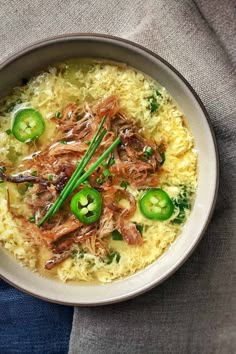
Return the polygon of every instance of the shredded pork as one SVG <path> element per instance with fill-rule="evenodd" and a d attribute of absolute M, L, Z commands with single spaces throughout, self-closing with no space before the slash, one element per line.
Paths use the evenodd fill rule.
<path fill-rule="evenodd" d="M 37 239 L 37 243 L 41 242 L 47 245 L 53 255 L 51 259 L 46 262 L 45 268 L 49 270 L 69 257 L 78 243 L 85 252 L 89 252 L 95 255 L 104 256 L 108 254 L 109 250 L 106 239 L 116 228 L 122 235 L 125 242 L 131 245 L 141 246 L 143 242 L 141 235 L 134 223 L 128 221 L 136 209 L 136 200 L 130 193 L 120 186 L 123 180 L 129 185 L 138 188 L 156 186 L 158 182 L 158 171 L 161 167 L 164 145 L 157 145 L 155 141 L 145 138 L 142 132 L 132 119 L 125 116 L 120 107 L 118 98 L 113 95 L 91 107 L 86 105 L 83 111 L 79 111 L 75 104 L 70 104 L 65 108 L 61 119 L 52 118 L 57 125 L 58 133 L 55 141 L 47 146 L 36 155 L 23 161 L 22 170 L 31 171 L 37 171 L 37 176 L 28 175 L 23 172 L 17 176 L 10 176 L 0 170 L 0 178 L 14 183 L 29 182 L 35 183 L 33 187 L 28 189 L 26 200 L 37 222 L 42 218 L 61 192 L 75 170 L 78 163 L 83 156 L 103 117 L 107 117 L 105 124 L 107 132 L 102 142 L 90 161 L 87 168 L 111 145 L 119 134 L 122 143 L 112 152 L 113 163 L 109 168 L 111 175 L 103 179 L 102 185 L 97 182 L 98 177 L 103 176 L 104 167 L 100 167 L 89 176 L 89 184 L 101 193 L 103 201 L 102 214 L 98 221 L 91 225 L 84 225 L 73 216 L 69 207 L 70 198 L 54 217 L 39 228 L 25 220 L 21 217 L 20 221 L 23 226 L 27 226 L 27 235 Z M 153 152 L 149 157 L 144 152 L 147 146 L 152 148 Z M 126 206 L 121 203 L 125 200 Z M 80 186 L 77 191 L 84 187 Z"/>

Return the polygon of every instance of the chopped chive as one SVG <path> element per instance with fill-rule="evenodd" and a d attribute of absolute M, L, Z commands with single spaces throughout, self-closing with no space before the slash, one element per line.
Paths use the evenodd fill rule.
<path fill-rule="evenodd" d="M 34 171 L 30 174 L 33 176 L 37 176 L 37 171 Z"/>
<path fill-rule="evenodd" d="M 76 119 L 78 122 L 81 118 L 82 120 L 82 115 L 78 114 L 76 115 Z"/>
<path fill-rule="evenodd" d="M 104 167 L 108 167 L 108 162 L 107 161 L 103 161 L 101 165 Z"/>
<path fill-rule="evenodd" d="M 65 139 L 63 139 L 59 142 L 62 144 L 67 144 L 67 140 Z"/>
<path fill-rule="evenodd" d="M 0 169 L 0 171 L 5 172 L 6 172 L 6 167 L 5 166 L 1 166 Z"/>
<path fill-rule="evenodd" d="M 56 119 L 57 118 L 60 118 L 61 116 L 61 114 L 58 110 L 55 114 Z"/>
<path fill-rule="evenodd" d="M 100 177 L 96 179 L 96 181 L 98 184 L 102 184 L 103 183 L 103 179 Z"/>
<path fill-rule="evenodd" d="M 149 106 L 149 110 L 150 108 L 151 113 L 153 113 L 157 111 L 160 105 L 157 101 L 156 96 L 155 97 L 154 95 L 150 97 Z"/>
<path fill-rule="evenodd" d="M 34 185 L 34 183 L 32 182 L 27 182 L 26 185 L 28 187 L 33 187 Z"/>
<path fill-rule="evenodd" d="M 127 188 L 129 184 L 128 182 L 122 181 L 120 185 L 122 188 L 127 189 Z"/>
<path fill-rule="evenodd" d="M 9 129 L 5 131 L 7 135 L 9 135 L 13 132 L 11 131 L 13 130 Z"/>
<path fill-rule="evenodd" d="M 86 145 L 90 145 L 90 141 L 86 140 L 88 141 L 84 141 L 84 142 Z"/>
<path fill-rule="evenodd" d="M 72 250 L 71 254 L 71 258 L 75 260 L 76 258 L 77 260 L 78 250 L 74 249 L 75 250 Z"/>
<path fill-rule="evenodd" d="M 88 179 L 87 181 L 86 179 L 85 181 L 81 183 L 84 185 L 88 185 L 89 183 Z"/>
<path fill-rule="evenodd" d="M 108 169 L 104 170 L 103 173 L 104 177 L 107 177 L 112 176 L 112 175 Z"/>
<path fill-rule="evenodd" d="M 144 225 L 142 224 L 135 223 L 136 229 L 140 232 L 141 236 L 143 233 Z"/>
<path fill-rule="evenodd" d="M 115 160 L 113 156 L 111 156 L 108 161 L 108 165 L 109 167 L 113 165 L 115 162 Z"/>
<path fill-rule="evenodd" d="M 164 151 L 163 153 L 162 151 L 161 156 L 162 160 L 160 164 L 162 166 L 164 163 L 166 159 Z"/>
<path fill-rule="evenodd" d="M 93 171 L 97 169 L 97 168 L 107 157 L 115 147 L 119 145 L 121 140 L 119 136 L 104 153 L 98 158 L 96 162 L 93 163 L 83 175 L 81 175 L 83 170 L 89 162 L 94 153 L 100 144 L 106 133 L 106 129 L 102 127 L 107 117 L 104 116 L 99 126 L 97 131 L 92 140 L 87 150 L 80 163 L 73 174 L 56 201 L 49 209 L 46 214 L 38 224 L 39 227 L 43 225 L 43 224 L 48 218 L 53 216 L 61 206 L 63 203 L 80 184 L 86 180 Z"/>
<path fill-rule="evenodd" d="M 35 218 L 34 217 L 30 217 L 29 220 L 30 221 L 28 222 L 35 223 Z"/>
<path fill-rule="evenodd" d="M 54 175 L 50 174 L 48 177 L 49 182 L 50 181 L 53 181 L 54 177 Z"/>
<path fill-rule="evenodd" d="M 143 154 L 144 157 L 149 158 L 152 154 L 154 151 L 154 149 L 152 147 L 148 146 L 146 146 Z"/>
<path fill-rule="evenodd" d="M 115 252 L 110 253 L 108 256 L 108 260 L 107 264 L 111 264 L 114 260 L 118 263 L 119 263 L 121 257 L 119 253 L 120 252 L 113 251 Z"/>
<path fill-rule="evenodd" d="M 123 237 L 120 232 L 116 229 L 117 230 L 112 231 L 112 239 L 115 240 L 123 240 Z"/>
<path fill-rule="evenodd" d="M 159 90 L 156 89 L 155 91 L 156 95 L 162 97 L 162 95 L 159 91 Z"/>

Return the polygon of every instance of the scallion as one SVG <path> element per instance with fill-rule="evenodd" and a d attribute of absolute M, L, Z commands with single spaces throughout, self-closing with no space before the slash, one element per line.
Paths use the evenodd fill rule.
<path fill-rule="evenodd" d="M 96 181 L 98 184 L 102 184 L 103 183 L 103 179 L 100 177 L 96 179 Z"/>
<path fill-rule="evenodd" d="M 122 188 L 127 189 L 128 185 L 128 182 L 122 181 L 120 185 Z"/>
<path fill-rule="evenodd" d="M 116 146 L 120 143 L 121 139 L 118 137 L 106 151 L 99 157 L 97 161 L 93 163 L 87 171 L 83 175 L 82 173 L 89 162 L 94 153 L 101 142 L 106 133 L 105 127 L 100 134 L 102 128 L 105 121 L 106 117 L 104 117 L 101 122 L 96 133 L 91 142 L 85 154 L 70 179 L 61 193 L 58 198 L 48 211 L 41 221 L 39 222 L 38 226 L 41 227 L 46 220 L 54 215 L 63 203 L 79 185 L 85 181 L 89 176 L 107 157 Z"/>
<path fill-rule="evenodd" d="M 67 140 L 65 139 L 63 139 L 59 142 L 62 144 L 67 144 Z"/>
<path fill-rule="evenodd" d="M 107 177 L 105 178 L 112 176 L 112 175 L 108 169 L 104 170 L 103 173 L 104 177 Z"/>

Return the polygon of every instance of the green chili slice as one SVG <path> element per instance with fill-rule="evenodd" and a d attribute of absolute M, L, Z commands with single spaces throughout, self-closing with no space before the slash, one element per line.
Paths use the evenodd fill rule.
<path fill-rule="evenodd" d="M 90 224 L 98 220 L 101 214 L 102 202 L 102 198 L 100 193 L 95 189 L 90 187 L 86 187 L 80 191 L 72 198 L 70 206 L 72 212 L 81 222 L 86 224 Z"/>
<path fill-rule="evenodd" d="M 149 219 L 160 220 L 167 220 L 172 215 L 174 208 L 173 202 L 172 201 L 168 195 L 164 190 L 156 188 L 157 189 L 153 188 L 148 191 L 140 198 L 139 203 L 139 207 L 141 212 L 145 217 Z"/>
<path fill-rule="evenodd" d="M 27 108 L 21 110 L 16 113 L 12 129 L 12 132 L 16 139 L 22 142 L 26 142 L 34 140 L 38 138 L 44 132 L 45 128 L 45 123 L 41 114 L 37 111 L 31 108 Z"/>

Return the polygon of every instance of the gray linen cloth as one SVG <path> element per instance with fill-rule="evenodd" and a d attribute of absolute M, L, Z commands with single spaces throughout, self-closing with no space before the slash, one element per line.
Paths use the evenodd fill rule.
<path fill-rule="evenodd" d="M 170 278 L 161 285 L 141 296 L 123 303 L 95 308 L 75 308 L 74 318 L 70 344 L 70 354 L 143 353 L 213 353 L 226 354 L 235 353 L 236 343 L 236 264 L 235 260 L 236 228 L 236 166 L 235 149 L 236 127 L 236 79 L 235 75 L 236 61 L 236 2 L 232 0 L 136 0 L 100 1 L 66 0 L 23 1 L 10 0 L 1 2 L 0 26 L 1 60 L 11 53 L 36 40 L 52 35 L 69 32 L 96 32 L 113 34 L 136 41 L 157 53 L 174 65 L 189 81 L 200 96 L 208 111 L 217 137 L 221 161 L 221 175 L 219 196 L 214 216 L 202 241 L 190 259 Z"/>

